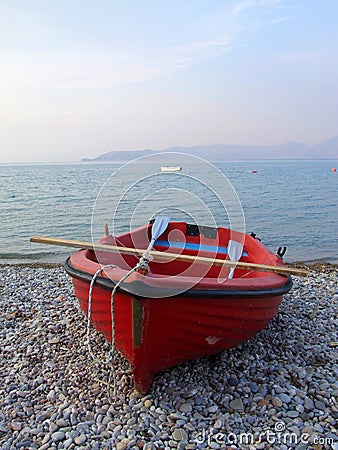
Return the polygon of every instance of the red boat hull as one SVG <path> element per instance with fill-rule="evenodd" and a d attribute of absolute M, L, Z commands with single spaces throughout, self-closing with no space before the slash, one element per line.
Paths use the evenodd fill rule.
<path fill-rule="evenodd" d="M 257 273 L 240 278 L 226 279 L 221 283 L 212 277 L 206 277 L 200 280 L 197 285 L 172 296 L 151 296 L 135 294 L 134 289 L 125 289 L 126 283 L 115 293 L 114 304 L 115 346 L 132 365 L 135 388 L 142 393 L 148 392 L 154 374 L 158 371 L 194 358 L 219 352 L 225 349 L 234 347 L 256 335 L 258 331 L 262 330 L 276 314 L 284 293 L 291 288 L 292 282 L 290 278 L 274 274 Z M 111 293 L 115 283 L 114 276 L 118 280 L 122 273 L 117 269 L 106 270 L 103 277 L 99 276 L 93 290 L 92 297 L 91 320 L 95 327 L 109 342 L 112 338 L 111 303 Z M 67 261 L 65 266 L 73 281 L 76 296 L 83 311 L 88 314 L 88 301 L 90 280 L 100 265 L 93 258 L 91 251 L 81 250 L 73 254 Z M 130 278 L 130 285 L 148 284 L 145 292 L 157 292 L 165 284 L 164 293 L 170 286 L 167 277 L 149 280 L 150 276 L 134 273 Z M 255 245 L 274 259 L 276 265 L 281 265 L 280 259 L 267 250 L 258 240 Z M 246 245 L 249 253 L 252 238 L 246 236 Z M 183 281 L 177 277 L 177 285 Z M 175 276 L 171 282 L 175 282 Z"/>

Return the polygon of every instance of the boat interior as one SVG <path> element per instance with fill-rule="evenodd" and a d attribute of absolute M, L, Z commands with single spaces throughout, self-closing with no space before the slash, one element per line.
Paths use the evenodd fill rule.
<path fill-rule="evenodd" d="M 200 226 L 183 222 L 170 222 L 166 230 L 155 243 L 153 250 L 174 255 L 164 259 L 155 258 L 149 262 L 148 276 L 159 277 L 165 277 L 177 275 L 188 277 L 219 278 L 254 278 L 268 276 L 268 272 L 238 269 L 234 270 L 228 267 L 216 265 L 199 261 L 200 257 L 274 265 L 280 263 L 280 258 L 274 254 L 257 239 L 249 235 L 226 228 L 215 228 Z M 151 223 L 117 237 L 107 236 L 100 240 L 101 243 L 122 247 L 140 249 L 140 256 L 147 247 L 151 238 Z M 136 265 L 140 257 L 122 252 L 111 253 L 87 250 L 87 258 L 102 265 L 115 264 L 124 270 L 129 270 Z M 196 258 L 193 262 L 181 260 L 179 255 L 189 255 Z"/>

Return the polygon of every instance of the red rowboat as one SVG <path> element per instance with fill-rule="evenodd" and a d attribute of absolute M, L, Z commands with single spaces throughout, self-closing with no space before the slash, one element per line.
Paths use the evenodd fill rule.
<path fill-rule="evenodd" d="M 213 228 L 190 225 L 183 222 L 170 222 L 163 234 L 156 240 L 153 253 L 166 255 L 170 252 L 171 257 L 163 259 L 155 256 L 143 270 L 130 271 L 139 261 L 139 256 L 123 252 L 110 253 L 100 250 L 79 250 L 72 254 L 65 264 L 65 269 L 72 278 L 75 294 L 83 311 L 88 314 L 89 287 L 94 274 L 105 265 L 114 265 L 105 268 L 98 274 L 92 291 L 90 317 L 92 324 L 109 342 L 114 338 L 115 346 L 132 365 L 135 388 L 145 394 L 150 388 L 153 376 L 158 371 L 194 358 L 215 353 L 233 347 L 250 338 L 266 326 L 278 311 L 283 295 L 291 289 L 292 283 L 291 277 L 270 272 L 228 267 L 202 263 L 202 257 L 270 265 L 276 267 L 283 267 L 282 259 L 273 253 L 255 237 L 225 228 Z M 151 239 L 152 222 L 118 237 L 106 236 L 99 243 L 135 249 L 146 249 Z M 127 276 L 114 293 L 113 321 L 114 325 L 112 334 L 111 296 L 115 285 Z"/>

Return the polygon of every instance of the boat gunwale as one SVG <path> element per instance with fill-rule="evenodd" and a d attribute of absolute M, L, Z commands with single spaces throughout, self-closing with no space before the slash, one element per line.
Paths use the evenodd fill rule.
<path fill-rule="evenodd" d="M 138 298 L 147 298 L 154 300 L 166 297 L 174 298 L 185 297 L 197 297 L 204 298 L 208 297 L 217 299 L 233 297 L 253 298 L 258 297 L 274 297 L 283 295 L 291 290 L 293 282 L 291 276 L 287 276 L 282 275 L 287 280 L 282 286 L 254 289 L 255 288 L 245 289 L 198 289 L 190 288 L 177 294 L 177 289 L 161 288 L 147 285 L 141 281 L 133 281 L 127 284 L 134 289 L 131 290 L 135 293 L 137 286 L 147 287 L 147 295 L 137 295 L 121 287 L 117 287 L 119 292 Z M 68 257 L 64 264 L 65 271 L 72 277 L 84 282 L 91 283 L 94 274 L 82 270 L 73 266 L 70 261 L 71 257 Z M 116 282 L 106 277 L 98 276 L 95 283 L 104 290 L 111 291 L 115 288 Z M 163 294 L 160 298 L 158 294 L 160 290 Z M 154 297 L 150 296 L 153 291 Z"/>

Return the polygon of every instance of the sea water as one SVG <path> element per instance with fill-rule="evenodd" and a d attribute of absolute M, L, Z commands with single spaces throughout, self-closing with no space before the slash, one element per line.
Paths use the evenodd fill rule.
<path fill-rule="evenodd" d="M 233 187 L 243 213 L 245 232 L 255 232 L 273 252 L 280 246 L 287 246 L 285 261 L 317 261 L 338 262 L 338 229 L 337 189 L 338 173 L 331 170 L 338 165 L 338 161 L 282 161 L 229 162 L 211 164 L 224 178 L 219 178 L 219 193 L 212 189 L 205 180 L 198 171 L 191 176 L 183 176 L 189 169 L 183 166 L 180 173 L 160 173 L 160 167 L 153 167 L 151 176 L 144 176 L 144 170 L 138 166 L 129 166 L 128 171 L 120 164 L 109 163 L 105 164 L 82 163 L 72 164 L 44 164 L 0 165 L 0 199 L 1 203 L 0 244 L 0 263 L 33 262 L 62 262 L 73 250 L 69 248 L 43 245 L 29 242 L 29 237 L 39 235 L 89 241 L 103 235 L 105 221 L 115 233 L 127 232 L 133 225 L 137 226 L 152 218 L 157 212 L 169 214 L 173 220 L 183 220 L 204 225 L 230 226 L 227 214 L 231 209 L 222 199 L 222 193 Z"/>

